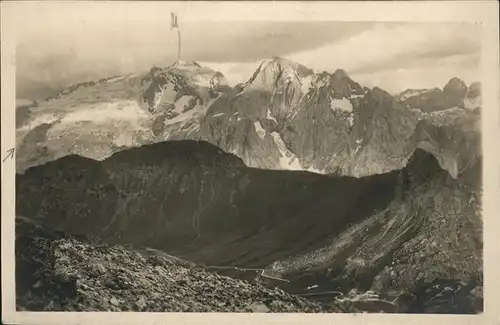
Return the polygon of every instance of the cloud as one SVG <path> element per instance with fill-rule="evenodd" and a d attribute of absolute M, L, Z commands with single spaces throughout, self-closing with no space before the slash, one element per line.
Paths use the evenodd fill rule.
<path fill-rule="evenodd" d="M 449 79 L 456 76 L 469 83 L 479 79 L 479 75 L 481 40 L 480 27 L 472 24 L 460 23 L 378 23 L 372 27 L 317 48 L 295 52 L 285 56 L 317 71 L 328 71 L 332 72 L 338 68 L 344 69 L 357 81 L 369 87 L 377 86 L 394 93 L 409 88 L 422 88 L 443 87 Z M 220 64 L 214 63 L 205 63 L 224 73 L 234 83 L 246 80 L 258 66 L 259 61 L 249 62 Z"/>
<path fill-rule="evenodd" d="M 63 27 L 59 21 L 44 21 L 43 16 L 38 18 L 40 22 L 37 29 L 20 30 L 20 44 L 17 51 L 17 81 L 18 97 L 39 97 L 71 83 L 118 74 L 124 74 L 147 70 L 153 65 L 168 65 L 177 59 L 177 34 L 169 28 L 168 15 L 161 19 L 149 21 L 143 17 L 129 20 L 126 24 L 110 21 L 106 24 L 99 20 L 71 20 Z M 309 50 L 344 39 L 370 28 L 372 23 L 307 22 L 206 22 L 194 21 L 181 26 L 182 48 L 182 58 L 186 60 L 207 61 L 219 63 L 233 62 L 244 63 L 259 61 L 274 55 L 283 56 L 301 50 Z"/>
<path fill-rule="evenodd" d="M 331 70 L 333 66 L 342 68 L 351 73 L 363 72 L 364 68 L 372 69 L 376 66 L 380 69 L 396 68 L 413 60 L 434 59 L 463 54 L 471 54 L 478 53 L 480 49 L 480 40 L 479 27 L 470 24 L 446 23 L 379 23 L 373 29 L 367 30 L 342 41 L 330 44 L 311 51 L 300 51 L 290 56 L 292 58 L 308 66 L 318 69 Z"/>
<path fill-rule="evenodd" d="M 341 68 L 371 84 L 376 80 L 387 83 L 378 86 L 393 89 L 402 89 L 425 83 L 402 77 L 405 71 L 414 76 L 426 71 L 437 77 L 427 82 L 428 86 L 444 78 L 462 75 L 473 76 L 473 71 L 478 69 L 480 54 L 480 30 L 478 26 L 464 23 L 403 23 L 335 22 L 249 22 L 181 21 L 182 35 L 182 59 L 195 60 L 223 72 L 231 84 L 246 81 L 262 60 L 275 55 L 289 58 L 318 71 L 331 71 Z M 177 59 L 177 35 L 169 26 L 169 15 L 154 14 L 125 17 L 98 15 L 92 17 L 90 9 L 79 16 L 74 11 L 60 12 L 58 20 L 47 13 L 37 15 L 38 24 L 28 24 L 20 27 L 16 75 L 17 98 L 38 99 L 51 95 L 60 88 L 77 82 L 115 75 L 146 71 L 153 65 L 168 65 Z M 401 80 L 398 85 L 396 75 Z"/>
<path fill-rule="evenodd" d="M 213 69 L 221 72 L 226 78 L 230 86 L 233 86 L 239 83 L 246 82 L 252 75 L 258 67 L 262 61 L 258 60 L 253 62 L 236 62 L 222 63 L 216 62 L 198 61 L 201 65 L 207 66 Z"/>
<path fill-rule="evenodd" d="M 274 56 L 285 56 L 301 50 L 311 50 L 333 42 L 338 42 L 371 28 L 372 23 L 354 23 L 297 21 L 298 22 L 268 22 L 212 23 L 203 23 L 188 25 L 183 37 L 188 41 L 186 53 L 189 59 L 222 63 L 229 62 L 252 62 L 265 59 Z M 201 29 L 205 32 L 200 34 Z"/>

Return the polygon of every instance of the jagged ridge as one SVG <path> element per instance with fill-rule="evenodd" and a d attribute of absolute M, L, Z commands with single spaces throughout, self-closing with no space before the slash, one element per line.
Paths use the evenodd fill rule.
<path fill-rule="evenodd" d="M 415 143 L 416 121 L 428 118 L 424 108 L 413 107 L 406 101 L 421 101 L 429 92 L 406 98 L 402 105 L 389 94 L 378 88 L 371 90 L 363 87 L 351 79 L 344 70 L 338 69 L 332 74 L 325 72 L 314 74 L 310 69 L 289 60 L 275 57 L 262 63 L 248 82 L 234 88 L 228 87 L 222 74 L 193 62 L 177 62 L 166 68 L 155 67 L 146 75 L 114 78 L 82 87 L 73 87 L 72 91 L 61 97 L 29 109 L 30 124 L 18 127 L 18 167 L 20 172 L 30 166 L 53 160 L 68 154 L 77 154 L 101 160 L 120 150 L 131 147 L 168 140 L 194 139 L 207 141 L 241 157 L 247 166 L 271 169 L 292 169 L 307 170 L 325 174 L 360 176 L 386 172 L 402 168 L 419 143 Z M 459 102 L 462 95 L 466 97 L 462 106 L 477 110 L 480 105 L 478 84 L 471 85 L 464 95 L 463 82 L 455 78 L 450 81 L 443 91 L 435 90 L 446 95 L 446 105 Z M 453 172 L 453 162 L 447 161 L 443 166 Z M 440 159 L 450 160 L 448 153 Z"/>

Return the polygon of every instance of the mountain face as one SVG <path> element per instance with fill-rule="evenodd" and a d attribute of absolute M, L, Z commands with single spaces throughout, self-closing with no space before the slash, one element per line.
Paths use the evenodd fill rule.
<path fill-rule="evenodd" d="M 454 180 L 447 172 L 443 171 L 435 157 L 419 149 L 411 158 L 408 165 L 402 172 L 396 196 L 386 208 L 375 212 L 368 218 L 351 226 L 337 236 L 333 236 L 328 244 L 320 249 L 274 263 L 271 268 L 270 274 L 305 281 L 319 277 L 323 288 L 334 288 L 347 282 L 352 286 L 383 292 L 407 288 L 416 282 L 429 283 L 440 278 L 473 279 L 478 282 L 482 275 L 482 243 L 480 239 L 482 231 L 482 218 L 480 214 L 480 191 L 477 182 L 470 179 L 480 179 L 480 163 L 474 165 Z"/>
<path fill-rule="evenodd" d="M 195 62 L 177 62 L 166 68 L 153 67 L 148 74 L 133 76 L 118 76 L 94 82 L 86 82 L 64 89 L 58 96 L 19 111 L 20 118 L 16 133 L 18 171 L 71 154 L 76 154 L 93 159 L 102 160 L 123 149 L 164 141 L 189 139 L 206 141 L 240 157 L 247 166 L 275 170 L 305 170 L 323 174 L 346 175 L 359 177 L 401 169 L 421 142 L 429 142 L 426 136 L 436 132 L 424 130 L 435 128 L 434 113 L 452 109 L 459 104 L 461 119 L 466 120 L 470 110 L 479 116 L 480 96 L 480 85 L 476 83 L 467 88 L 461 80 L 454 78 L 441 90 L 407 91 L 395 97 L 379 88 L 369 89 L 361 86 L 340 69 L 331 74 L 326 72 L 318 73 L 290 60 L 275 57 L 262 63 L 247 82 L 231 88 L 221 73 L 202 66 Z M 477 136 L 461 135 L 460 127 L 454 124 L 457 137 L 466 137 L 468 148 L 477 144 L 469 139 Z M 453 149 L 439 159 L 450 160 L 449 155 L 458 154 L 461 161 L 469 159 Z M 452 163 L 443 163 L 444 168 L 454 168 Z M 435 151 L 436 157 L 443 154 L 439 151 Z"/>
<path fill-rule="evenodd" d="M 263 92 L 269 95 L 269 102 L 264 105 L 269 107 L 270 115 L 275 119 L 277 124 L 282 127 L 287 117 L 293 113 L 302 97 L 308 89 L 309 82 L 313 75 L 313 71 L 297 63 L 284 59 L 275 57 L 274 59 L 263 61 L 251 78 L 242 87 L 242 91 L 239 96 L 247 96 L 244 98 L 250 98 L 255 95 Z"/>
<path fill-rule="evenodd" d="M 236 266 L 265 269 L 272 276 L 289 278 L 291 282 L 286 290 L 295 291 L 319 282 L 322 288 L 373 288 L 384 291 L 409 289 L 420 279 L 430 280 L 439 278 L 467 280 L 481 274 L 481 217 L 478 212 L 479 184 L 468 180 L 480 180 L 480 165 L 474 164 L 455 179 L 442 169 L 434 156 L 422 150 L 416 150 L 405 168 L 390 173 L 360 178 L 343 177 L 335 178 L 299 171 L 276 171 L 247 168 L 241 159 L 205 142 L 185 140 L 159 143 L 121 151 L 102 161 L 72 155 L 30 169 L 16 178 L 16 214 L 38 220 L 71 233 L 83 233 L 99 237 L 109 243 L 141 245 L 159 249 L 178 257 L 208 266 Z M 306 274 L 297 277 L 297 269 Z"/>
<path fill-rule="evenodd" d="M 473 111 L 467 111 L 457 108 L 454 108 L 432 113 L 420 119 L 409 142 L 410 148 L 417 147 L 422 148 L 433 154 L 437 159 L 442 168 L 446 170 L 454 177 L 456 177 L 471 166 L 475 164 L 482 155 L 480 131 L 480 115 Z"/>
<path fill-rule="evenodd" d="M 438 88 L 415 90 L 406 90 L 396 96 L 396 98 L 404 104 L 413 109 L 417 109 L 425 113 L 430 113 L 457 107 L 472 110 L 476 109 L 481 106 L 480 95 L 480 83 L 477 82 L 473 83 L 468 87 L 463 81 L 455 77 L 448 81 L 448 82 L 442 89 Z"/>
<path fill-rule="evenodd" d="M 23 112 L 25 123 L 16 129 L 17 153 L 16 159 L 18 170 L 22 171 L 29 167 L 68 155 L 76 154 L 95 159 L 101 160 L 122 149 L 160 141 L 167 137 L 163 134 L 174 128 L 181 137 L 187 137 L 199 127 L 198 118 L 205 113 L 221 90 L 224 90 L 225 79 L 220 73 L 200 66 L 195 62 L 177 62 L 166 69 L 152 68 L 150 72 L 144 75 L 119 76 L 98 81 L 82 83 L 65 89 L 57 96 L 29 107 L 29 112 Z M 151 114 L 156 110 L 163 114 Z"/>

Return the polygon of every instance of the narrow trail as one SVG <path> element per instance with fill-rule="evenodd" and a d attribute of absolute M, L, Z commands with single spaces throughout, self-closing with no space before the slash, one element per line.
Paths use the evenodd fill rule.
<path fill-rule="evenodd" d="M 259 276 L 270 279 L 281 281 L 287 283 L 291 282 L 290 281 L 286 279 L 279 278 L 268 275 L 265 274 L 266 269 L 258 268 L 243 268 L 235 266 L 206 266 L 205 268 L 208 270 L 212 269 L 227 270 L 232 270 L 241 272 L 252 271 L 256 272 L 260 271 Z"/>
<path fill-rule="evenodd" d="M 330 295 L 334 295 L 338 296 L 340 295 L 344 295 L 342 292 L 338 291 L 323 291 L 325 292 L 320 292 L 302 293 L 298 293 L 294 295 L 305 297 L 310 296 L 315 296 Z"/>

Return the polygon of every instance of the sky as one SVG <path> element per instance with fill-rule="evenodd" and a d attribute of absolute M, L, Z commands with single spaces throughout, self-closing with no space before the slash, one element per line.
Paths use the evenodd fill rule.
<path fill-rule="evenodd" d="M 262 60 L 275 56 L 289 58 L 318 72 L 325 71 L 333 72 L 338 68 L 344 69 L 356 82 L 368 87 L 377 86 L 395 94 L 408 88 L 422 88 L 443 87 L 451 77 L 460 77 L 468 84 L 479 79 L 481 48 L 480 26 L 467 23 L 396 23 L 313 21 L 288 21 L 282 17 L 278 20 L 206 20 L 200 12 L 188 11 L 178 15 L 182 39 L 182 59 L 196 61 L 222 72 L 231 84 L 246 81 Z M 23 8 L 17 31 L 16 74 L 16 98 L 21 99 L 42 99 L 60 88 L 79 82 L 115 75 L 145 72 L 153 65 L 161 66 L 170 64 L 177 59 L 177 33 L 170 29 L 170 7 L 156 7 L 151 3 L 143 10 L 114 10 L 100 6 L 85 6 L 78 10 L 67 7 Z"/>

